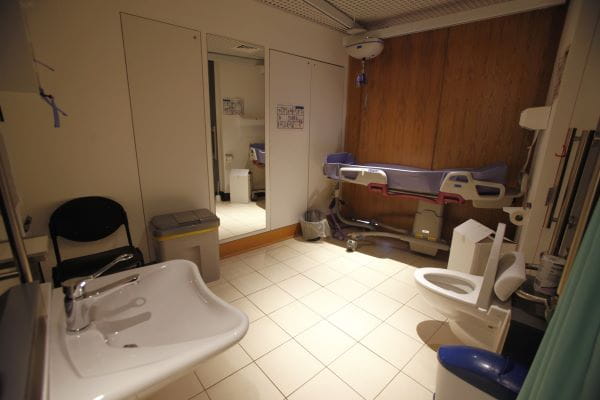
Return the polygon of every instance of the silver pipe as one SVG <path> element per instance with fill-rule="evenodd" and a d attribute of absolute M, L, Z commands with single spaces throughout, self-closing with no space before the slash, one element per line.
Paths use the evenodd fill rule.
<path fill-rule="evenodd" d="M 4 219 L 6 230 L 13 256 L 21 277 L 21 282 L 26 283 L 33 282 L 33 278 L 23 238 L 21 234 L 20 223 L 17 216 L 15 204 L 13 204 L 13 199 L 10 194 L 7 171 L 3 166 L 0 170 L 0 191 L 2 203 L 2 215 Z M 8 165 L 9 160 L 0 159 L 0 166 Z M 8 155 L 4 152 L 0 151 L 0 158 Z"/>

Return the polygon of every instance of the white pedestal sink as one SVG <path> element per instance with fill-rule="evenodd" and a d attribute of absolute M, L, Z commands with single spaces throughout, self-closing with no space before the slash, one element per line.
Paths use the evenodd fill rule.
<path fill-rule="evenodd" d="M 94 285 L 104 285 L 133 274 L 140 274 L 137 282 L 95 302 L 91 311 L 92 325 L 78 334 L 67 333 L 62 291 L 58 289 L 53 290 L 50 320 L 50 351 L 49 378 L 50 400 L 89 399 L 101 400 L 124 398 L 190 368 L 213 355 L 222 351 L 241 340 L 248 328 L 248 320 L 245 314 L 217 297 L 204 284 L 194 263 L 183 260 L 175 260 L 102 277 L 95 280 Z"/>

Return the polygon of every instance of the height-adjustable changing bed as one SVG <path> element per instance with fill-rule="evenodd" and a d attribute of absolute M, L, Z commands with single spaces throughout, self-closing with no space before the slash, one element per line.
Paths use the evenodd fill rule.
<path fill-rule="evenodd" d="M 369 190 L 390 197 L 414 199 L 419 201 L 412 232 L 377 223 L 373 221 L 347 220 L 339 212 L 339 186 L 336 190 L 336 209 L 338 218 L 347 224 L 363 228 L 371 231 L 348 234 L 348 250 L 356 250 L 357 240 L 370 236 L 380 236 L 396 238 L 409 242 L 412 250 L 434 256 L 438 250 L 449 250 L 448 245 L 440 240 L 444 204 L 461 204 L 467 201 L 472 201 L 475 207 L 486 208 L 500 208 L 509 204 L 518 193 L 508 193 L 505 187 L 507 165 L 500 162 L 479 168 L 459 168 L 432 170 L 400 165 L 371 163 L 360 164 L 355 162 L 354 156 L 349 153 L 335 153 L 327 156 L 323 168 L 323 174 L 331 180 L 367 186 Z"/>

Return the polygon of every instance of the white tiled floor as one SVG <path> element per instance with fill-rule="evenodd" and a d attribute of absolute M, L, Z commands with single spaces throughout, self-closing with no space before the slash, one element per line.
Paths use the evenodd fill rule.
<path fill-rule="evenodd" d="M 226 239 L 243 234 L 263 229 L 266 227 L 266 211 L 255 202 L 243 203 L 233 203 L 229 201 L 223 202 L 217 199 L 216 204 L 216 213 L 220 220 L 219 233 L 219 239 Z"/>
<path fill-rule="evenodd" d="M 431 399 L 435 384 L 436 352 L 440 345 L 457 343 L 443 317 L 429 306 L 418 294 L 412 278 L 415 266 L 442 266 L 444 262 L 392 248 L 364 247 L 366 251 L 378 257 L 360 252 L 346 253 L 343 247 L 328 243 L 307 243 L 295 238 L 221 262 L 222 280 L 209 285 L 215 293 L 248 314 L 250 322 L 249 331 L 240 343 L 196 367 L 193 371 L 149 396 L 153 399 L 235 400 L 274 399 L 288 398 L 294 400 L 344 399 L 351 400 Z"/>

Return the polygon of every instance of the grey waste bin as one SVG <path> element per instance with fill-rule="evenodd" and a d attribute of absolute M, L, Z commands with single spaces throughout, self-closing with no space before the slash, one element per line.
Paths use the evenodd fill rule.
<path fill-rule="evenodd" d="M 165 261 L 175 259 L 185 259 L 196 263 L 203 280 L 207 282 L 218 280 L 220 276 L 219 263 L 219 251 L 218 234 L 219 218 L 207 209 L 199 209 L 182 212 L 155 216 L 151 220 L 155 249 L 160 261 Z"/>
<path fill-rule="evenodd" d="M 312 241 L 331 236 L 331 231 L 327 220 L 325 214 L 318 210 L 307 210 L 300 221 L 303 238 L 308 241 Z"/>

